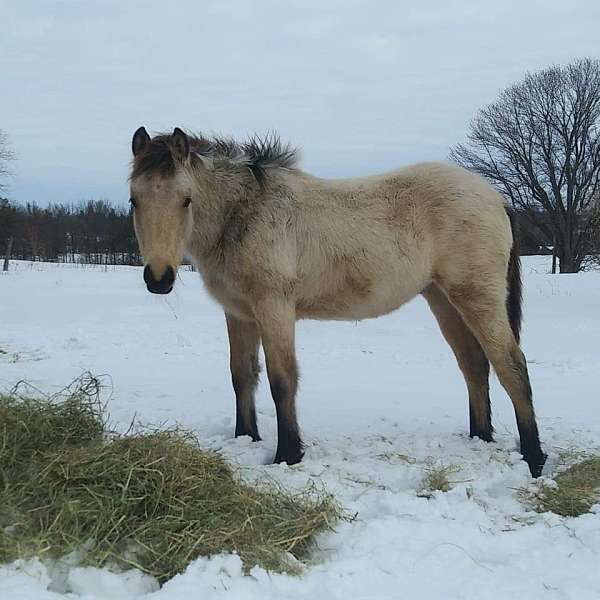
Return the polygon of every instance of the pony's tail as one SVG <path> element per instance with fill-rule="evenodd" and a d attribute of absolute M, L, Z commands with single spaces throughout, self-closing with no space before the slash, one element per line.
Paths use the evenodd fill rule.
<path fill-rule="evenodd" d="M 506 211 L 509 218 L 512 232 L 513 242 L 510 252 L 507 274 L 507 293 L 506 304 L 509 322 L 517 343 L 520 343 L 520 334 L 522 318 L 522 291 L 521 268 L 518 235 L 518 225 L 515 214 L 511 209 L 507 207 Z"/>

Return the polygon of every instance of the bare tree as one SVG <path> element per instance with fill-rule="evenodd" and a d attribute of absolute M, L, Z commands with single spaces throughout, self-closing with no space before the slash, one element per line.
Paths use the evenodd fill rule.
<path fill-rule="evenodd" d="M 450 158 L 461 165 L 482 175 L 498 188 L 521 212 L 553 242 L 561 273 L 577 272 L 588 254 L 593 251 L 594 203 L 600 191 L 600 61 L 588 58 L 577 61 L 567 66 L 555 66 L 527 76 L 519 83 L 503 91 L 497 101 L 479 111 L 471 124 L 467 143 L 458 145 L 451 150 Z"/>
<path fill-rule="evenodd" d="M 590 238 L 588 243 L 590 248 L 590 252 L 586 257 L 583 264 L 584 267 L 596 267 L 600 266 L 600 197 L 599 197 L 592 208 L 592 213 L 590 223 Z"/>
<path fill-rule="evenodd" d="M 10 173 L 9 166 L 9 162 L 14 159 L 14 155 L 9 146 L 7 136 L 1 129 L 0 132 L 0 193 L 6 188 L 6 186 L 3 181 Z M 12 250 L 13 240 L 12 235 L 7 237 L 6 242 L 6 249 L 4 253 L 3 267 L 3 271 L 7 271 L 9 266 L 9 262 Z M 0 213 L 0 216 L 6 216 L 3 209 Z M 4 202 L 2 198 L 0 198 L 0 202 Z M 7 219 L 6 227 L 8 228 L 8 221 Z M 0 227 L 4 224 L 0 223 Z M 2 205 L 0 208 L 5 208 Z"/>
<path fill-rule="evenodd" d="M 10 148 L 8 142 L 8 137 L 5 132 L 0 129 L 0 192 L 5 189 L 6 185 L 3 181 L 10 173 L 9 165 L 10 161 L 14 160 L 14 154 Z"/>

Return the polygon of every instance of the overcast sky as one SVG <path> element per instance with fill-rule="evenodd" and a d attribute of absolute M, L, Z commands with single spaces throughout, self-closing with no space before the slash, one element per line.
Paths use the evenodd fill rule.
<path fill-rule="evenodd" d="M 17 156 L 8 195 L 15 200 L 43 203 L 105 198 L 118 203 L 126 202 L 131 135 L 140 124 L 152 132 L 178 127 L 239 136 L 273 129 L 303 149 L 303 168 L 319 176 L 336 177 L 370 174 L 421 160 L 445 160 L 450 146 L 464 140 L 469 121 L 479 107 L 494 100 L 498 92 L 528 71 L 585 56 L 600 56 L 600 2 L 596 0 L 459 0 L 377 1 L 339 0 L 261 1 L 195 0 L 191 1 L 117 0 L 93 1 L 1 0 L 0 73 L 0 128 L 6 131 Z"/>

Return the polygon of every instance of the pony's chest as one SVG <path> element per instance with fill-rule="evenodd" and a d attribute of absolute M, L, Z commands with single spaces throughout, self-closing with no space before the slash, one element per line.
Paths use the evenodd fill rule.
<path fill-rule="evenodd" d="M 217 273 L 206 271 L 200 269 L 201 276 L 207 291 L 223 308 L 227 313 L 244 320 L 248 320 L 253 318 L 253 313 L 248 297 L 241 293 L 231 278 L 226 278 Z"/>

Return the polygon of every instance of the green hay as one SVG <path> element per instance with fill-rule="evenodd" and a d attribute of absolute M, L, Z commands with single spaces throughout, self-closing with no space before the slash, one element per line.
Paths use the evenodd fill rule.
<path fill-rule="evenodd" d="M 102 408 L 99 401 L 100 383 L 97 379 L 89 375 L 85 375 L 54 397 L 33 398 L 21 395 L 22 384 L 18 385 L 10 394 L 0 395 L 0 490 L 5 488 L 18 477 L 23 478 L 28 476 L 24 471 L 31 467 L 34 460 L 39 454 L 53 450 L 75 446 L 101 439 L 104 433 L 105 424 L 102 418 Z M 32 388 L 26 391 L 31 394 Z"/>
<path fill-rule="evenodd" d="M 575 517 L 590 512 L 592 506 L 600 501 L 600 456 L 590 456 L 568 467 L 554 476 L 556 487 L 543 483 L 532 493 L 530 489 L 520 490 L 520 497 L 538 512 L 553 512 L 559 515 L 570 517 Z"/>
<path fill-rule="evenodd" d="M 277 572 L 298 573 L 311 552 L 316 534 L 331 528 L 341 513 L 332 498 L 313 489 L 294 495 L 271 483 L 256 487 L 246 485 L 220 455 L 201 449 L 193 435 L 181 430 L 159 431 L 123 436 L 112 435 L 108 442 L 99 402 L 75 387 L 63 401 L 0 396 L 0 461 L 3 477 L 0 492 L 0 561 L 34 556 L 59 558 L 73 551 L 81 553 L 84 565 L 136 567 L 164 582 L 181 571 L 196 557 L 236 551 L 247 570 L 256 564 Z"/>

